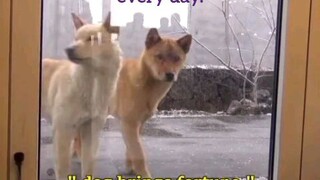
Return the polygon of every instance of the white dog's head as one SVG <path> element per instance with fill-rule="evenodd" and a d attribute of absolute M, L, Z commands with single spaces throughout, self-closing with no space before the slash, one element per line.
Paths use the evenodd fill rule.
<path fill-rule="evenodd" d="M 119 27 L 115 27 L 110 25 L 110 21 L 111 15 L 109 13 L 103 24 L 98 25 L 94 24 L 88 24 L 84 22 L 81 18 L 76 15 L 72 13 L 73 20 L 76 30 L 74 41 L 72 44 L 65 49 L 66 53 L 68 57 L 71 61 L 80 64 L 94 63 L 91 61 L 98 60 L 107 60 L 113 58 L 107 58 L 114 53 L 115 47 L 119 44 L 112 39 L 112 33 L 119 34 Z"/>

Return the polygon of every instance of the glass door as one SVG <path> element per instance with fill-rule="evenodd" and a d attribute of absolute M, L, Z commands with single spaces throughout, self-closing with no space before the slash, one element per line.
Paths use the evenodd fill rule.
<path fill-rule="evenodd" d="M 187 177 L 246 177 L 251 176 L 262 179 L 268 177 L 270 153 L 270 144 L 275 143 L 270 134 L 276 119 L 272 115 L 275 109 L 277 89 L 274 85 L 278 77 L 278 55 L 276 50 L 278 31 L 277 25 L 281 23 L 278 14 L 279 0 L 243 1 L 209 1 L 197 4 L 174 4 L 169 1 L 158 6 L 156 2 L 148 4 L 111 1 L 86 1 L 82 0 L 66 1 L 49 1 L 43 0 L 43 32 L 42 57 L 63 65 L 63 59 L 77 57 L 89 57 L 90 61 L 96 61 L 93 48 L 96 42 L 91 40 L 91 46 L 81 45 L 82 23 L 80 29 L 77 24 L 79 20 L 91 24 L 104 23 L 107 13 L 104 9 L 111 9 L 111 26 L 120 26 L 119 43 L 123 53 L 124 61 L 132 58 L 139 62 L 146 47 L 145 43 L 150 27 L 158 28 L 160 36 L 178 39 L 190 33 L 193 39 L 184 67 L 179 75 L 178 79 L 157 107 L 158 111 L 147 119 L 126 117 L 125 113 L 135 114 L 127 111 L 132 103 L 139 107 L 132 111 L 150 112 L 140 104 L 152 101 L 157 95 L 145 100 L 120 97 L 119 101 L 127 105 L 117 106 L 119 114 L 109 114 L 114 117 L 108 119 L 99 139 L 101 144 L 98 154 L 96 168 L 96 178 L 114 178 L 118 175 L 125 177 L 133 177 L 137 175 L 124 173 L 127 167 L 125 162 L 132 161 L 133 169 L 140 176 L 148 168 L 153 177 L 166 177 L 170 178 Z M 54 165 L 59 163 L 57 157 L 66 157 L 58 149 L 54 149 L 56 139 L 53 132 L 60 132 L 51 122 L 60 121 L 54 119 L 55 114 L 51 114 L 52 119 L 44 117 L 41 121 L 40 146 L 40 179 L 51 179 L 60 174 Z M 138 163 L 141 159 L 135 160 L 139 153 L 130 147 L 131 139 L 124 136 L 135 126 L 130 124 L 129 130 L 121 131 L 121 125 L 131 121 L 146 121 L 141 134 L 142 139 L 131 146 L 140 146 L 146 153 L 145 167 L 141 170 Z M 71 165 L 75 177 L 82 178 L 80 164 L 82 158 L 74 158 Z M 65 50 L 72 42 L 77 44 L 71 47 L 78 52 L 68 56 Z M 119 82 L 132 83 L 122 73 Z M 85 23 L 83 28 L 88 28 L 90 32 L 82 36 L 96 36 Z M 161 68 L 161 65 L 154 61 L 152 68 Z M 165 52 L 166 48 L 155 49 L 164 53 L 178 53 L 176 52 Z M 41 70 L 44 77 L 49 70 L 45 68 Z M 147 77 L 161 84 L 154 76 Z M 72 20 L 71 13 L 76 13 L 76 18 Z M 144 93 L 156 93 L 155 89 L 148 91 Z M 124 89 L 120 87 L 116 90 L 121 93 Z M 126 153 L 132 153 L 130 158 L 126 157 Z M 89 50 L 91 54 L 81 55 Z M 130 68 L 125 62 L 124 69 Z M 172 63 L 169 68 L 177 68 Z M 67 176 L 63 170 L 66 166 L 60 172 Z M 151 71 L 148 66 L 145 71 Z M 130 69 L 128 73 L 136 72 Z M 146 61 L 152 62 L 152 58 Z"/>
<path fill-rule="evenodd" d="M 32 0 L 20 2 L 13 0 L 11 47 L 12 78 L 10 86 L 11 91 L 10 122 L 10 156 L 17 152 L 23 152 L 26 156 L 22 170 L 22 177 L 29 179 L 56 179 L 57 174 L 62 179 L 83 179 L 93 174 L 98 178 L 134 177 L 138 179 L 140 175 L 164 178 L 221 178 L 282 179 L 286 178 L 299 179 L 300 171 L 306 69 L 307 63 L 307 54 L 310 2 L 271 0 L 238 0 L 208 1 L 196 4 L 152 3 L 126 2 L 103 0 L 42 1 Z M 106 43 L 119 44 L 124 60 L 114 96 L 122 103 L 121 108 L 113 104 L 108 108 L 101 106 L 81 106 L 83 96 L 66 102 L 66 100 L 84 89 L 73 88 L 81 83 L 91 99 L 92 92 L 105 83 L 99 83 L 96 70 L 101 68 L 100 60 L 109 59 L 110 48 Z M 130 84 L 133 76 L 126 78 L 125 73 L 141 73 L 129 65 L 146 61 L 146 72 L 157 72 L 139 75 L 160 84 L 167 84 L 169 74 L 175 82 L 164 91 L 160 86 L 137 92 L 135 88 L 143 82 L 140 78 L 134 79 L 133 87 L 123 88 L 124 84 Z M 81 128 L 98 116 L 91 116 L 95 109 L 111 109 L 101 118 L 107 121 L 96 128 L 101 132 L 86 142 Z M 85 142 L 90 144 L 97 141 L 100 145 L 94 155 L 95 164 L 91 174 L 84 175 L 81 171 L 90 172 L 91 165 L 80 161 L 87 156 Z M 39 101 L 45 97 L 50 97 L 49 115 L 42 113 L 44 103 Z M 17 177 L 17 170 L 12 158 L 10 164 L 10 179 Z M 73 115 L 63 121 L 55 116 L 64 115 L 69 111 Z M 56 99 L 71 106 L 58 106 Z M 171 43 L 170 48 L 163 41 L 167 37 Z M 182 67 L 178 62 L 186 56 L 186 60 Z M 155 98 L 160 102 L 150 106 L 150 102 Z M 75 93 L 69 94 L 63 91 L 69 88 Z M 90 117 L 86 113 L 85 107 L 90 107 Z M 47 85 L 52 90 L 43 93 Z M 70 110 L 72 104 L 81 107 Z M 79 72 L 88 74 L 82 74 L 81 78 L 76 78 Z M 81 71 L 93 67 L 94 71 Z M 166 62 L 167 71 L 161 67 Z M 147 59 L 149 53 L 157 53 Z M 160 61 L 152 61 L 156 58 L 165 59 Z M 47 77 L 53 77 L 53 81 L 48 81 Z M 106 18 L 111 11 L 110 21 Z M 58 137 L 57 132 L 65 132 Z M 82 63 L 77 60 L 90 60 Z M 191 47 L 189 39 L 192 34 Z M 69 127 L 69 131 L 61 131 Z M 116 94 L 125 92 L 121 96 Z M 149 30 L 154 27 L 158 30 Z M 147 93 L 153 94 L 150 98 Z"/>

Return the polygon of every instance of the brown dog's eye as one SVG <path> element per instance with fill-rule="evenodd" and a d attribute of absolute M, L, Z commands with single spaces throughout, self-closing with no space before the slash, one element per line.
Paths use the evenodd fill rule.
<path fill-rule="evenodd" d="M 180 61 L 180 57 L 177 55 L 171 55 L 171 59 L 173 62 L 177 62 Z"/>
<path fill-rule="evenodd" d="M 157 56 L 156 54 L 156 58 L 159 60 L 163 60 L 164 58 L 162 54 L 158 54 Z"/>
<path fill-rule="evenodd" d="M 176 62 L 180 61 L 180 57 L 179 56 L 175 56 L 173 59 L 174 62 Z"/>

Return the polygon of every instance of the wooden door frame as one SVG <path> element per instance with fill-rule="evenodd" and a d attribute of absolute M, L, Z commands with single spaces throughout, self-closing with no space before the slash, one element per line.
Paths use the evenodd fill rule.
<path fill-rule="evenodd" d="M 12 25 L 11 58 L 12 64 L 11 77 L 10 138 L 10 157 L 17 151 L 23 151 L 26 155 L 23 171 L 24 177 L 28 177 L 28 179 L 37 179 L 38 175 L 38 171 L 39 103 L 40 58 L 41 16 L 41 0 L 26 0 L 24 1 L 12 0 Z M 291 0 L 288 5 L 288 0 L 284 0 L 285 10 L 283 16 L 283 22 L 280 67 L 279 88 L 277 122 L 277 141 L 275 153 L 276 157 L 274 179 L 284 179 L 299 180 L 300 174 L 303 122 L 306 80 L 307 56 L 310 6 L 311 0 L 299 1 L 301 0 Z M 13 162 L 12 158 L 10 158 L 10 179 L 15 179 L 16 173 L 16 168 Z"/>
<path fill-rule="evenodd" d="M 0 31 L 0 85 L 0 148 L 0 162 L 5 165 L 0 168 L 0 179 L 7 179 L 8 172 L 8 168 L 6 165 L 8 161 L 8 149 L 9 133 L 8 129 L 9 125 L 9 82 L 10 66 L 9 61 L 10 57 L 10 29 L 11 7 L 11 1 L 7 0 L 0 0 L 0 22 L 1 26 Z"/>
<path fill-rule="evenodd" d="M 14 152 L 23 152 L 25 155 L 22 171 L 23 179 L 38 179 L 38 147 L 39 121 L 39 105 L 40 99 L 39 97 L 40 81 L 41 29 L 41 0 L 11 0 L 12 4 L 11 54 L 11 68 L 10 91 L 11 95 L 10 102 L 10 142 L 9 153 L 10 157 L 9 166 L 10 171 L 8 180 L 9 179 L 15 180 L 17 175 L 17 168 L 13 159 Z"/>
<path fill-rule="evenodd" d="M 277 133 L 276 156 L 277 162 L 275 165 L 274 177 L 280 180 L 284 179 L 299 180 L 302 172 L 300 171 L 302 150 L 303 132 L 303 127 L 305 94 L 307 71 L 308 54 L 309 32 L 309 26 L 310 14 L 311 0 L 299 1 L 301 0 L 284 0 L 284 14 L 286 14 L 287 18 L 283 19 L 285 28 L 282 32 L 282 38 L 286 39 L 282 45 L 283 49 L 285 45 L 285 51 L 281 52 L 280 64 L 281 64 L 280 74 L 284 74 L 278 78 L 280 78 L 280 84 L 278 103 L 279 105 L 278 110 L 280 110 L 277 115 L 278 119 L 277 128 Z"/>
<path fill-rule="evenodd" d="M 319 141 L 320 137 L 320 103 L 319 105 L 320 97 L 320 44 L 320 0 L 312 0 L 311 14 L 310 27 L 310 32 L 308 58 L 308 64 L 307 85 L 306 90 L 305 113 L 304 125 L 303 142 L 302 154 L 301 173 L 301 179 L 320 179 L 319 162 L 320 164 L 320 145 Z"/>

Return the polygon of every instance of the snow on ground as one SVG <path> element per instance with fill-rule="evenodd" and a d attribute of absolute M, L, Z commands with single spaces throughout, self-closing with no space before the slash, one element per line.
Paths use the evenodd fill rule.
<path fill-rule="evenodd" d="M 198 68 L 203 69 L 227 69 L 225 70 L 230 69 L 226 66 L 222 65 L 213 65 L 207 64 L 203 64 L 201 65 L 186 65 L 185 68 L 188 69 Z M 262 67 L 261 67 L 260 71 L 273 71 L 273 69 L 272 68 Z M 243 67 L 241 66 L 232 66 L 233 69 L 238 70 L 243 70 Z M 251 67 L 245 67 L 248 69 Z"/>
<path fill-rule="evenodd" d="M 191 118 L 210 117 L 215 117 L 224 116 L 224 117 L 231 116 L 222 111 L 220 111 L 216 113 L 210 113 L 202 111 L 184 110 L 163 110 L 158 112 L 152 116 L 152 119 L 157 118 Z M 114 116 L 110 115 L 106 117 L 108 118 L 106 119 L 114 119 Z M 41 122 L 47 122 L 47 120 L 43 118 L 41 118 Z M 269 113 L 267 114 L 264 115 L 266 116 L 270 116 L 273 114 Z M 254 115 L 247 115 L 250 116 L 256 116 Z"/>
<path fill-rule="evenodd" d="M 204 64 L 202 65 L 186 65 L 186 69 L 200 68 L 203 69 L 229 69 L 225 66 L 221 65 L 208 65 Z"/>

